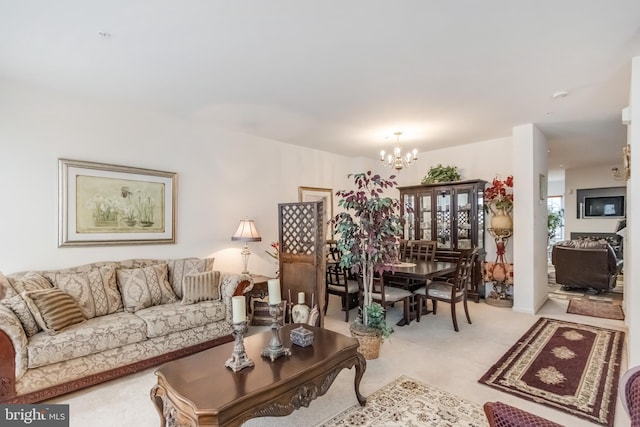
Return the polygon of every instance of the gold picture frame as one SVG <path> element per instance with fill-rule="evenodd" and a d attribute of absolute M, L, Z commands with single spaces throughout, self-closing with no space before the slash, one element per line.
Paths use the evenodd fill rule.
<path fill-rule="evenodd" d="M 298 196 L 299 202 L 307 202 L 324 201 L 324 216 L 326 221 L 328 222 L 333 219 L 333 190 L 329 188 L 310 187 L 300 186 L 298 188 Z M 333 240 L 333 228 L 329 222 L 326 228 L 327 232 L 326 237 L 327 240 Z"/>
<path fill-rule="evenodd" d="M 59 185 L 59 222 L 58 247 L 83 246 L 175 243 L 175 226 L 177 179 L 177 173 L 133 167 L 66 159 L 58 159 Z"/>

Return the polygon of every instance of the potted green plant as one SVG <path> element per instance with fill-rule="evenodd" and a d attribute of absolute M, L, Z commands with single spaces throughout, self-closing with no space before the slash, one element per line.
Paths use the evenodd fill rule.
<path fill-rule="evenodd" d="M 380 341 L 394 331 L 386 324 L 383 307 L 373 301 L 372 296 L 374 275 L 383 273 L 387 266 L 393 263 L 396 253 L 397 244 L 402 234 L 403 222 L 399 214 L 401 201 L 384 196 L 384 191 L 393 188 L 398 184 L 394 181 L 395 175 L 386 180 L 379 175 L 369 172 L 347 175 L 354 180 L 355 190 L 340 190 L 335 193 L 340 198 L 338 204 L 344 211 L 336 215 L 333 220 L 337 236 L 337 248 L 340 258 L 339 263 L 341 267 L 349 269 L 352 273 L 361 275 L 363 283 L 363 305 L 358 320 L 351 326 L 352 334 L 358 337 L 366 332 L 372 335 Z"/>
<path fill-rule="evenodd" d="M 562 209 L 557 209 L 551 208 L 548 210 L 547 225 L 548 231 L 548 235 L 549 241 L 555 235 L 557 231 L 563 224 L 563 220 L 564 210 Z"/>
<path fill-rule="evenodd" d="M 426 176 L 424 176 L 421 182 L 424 184 L 442 183 L 456 181 L 462 179 L 458 171 L 456 166 L 444 166 L 439 163 L 439 164 L 430 168 Z"/>

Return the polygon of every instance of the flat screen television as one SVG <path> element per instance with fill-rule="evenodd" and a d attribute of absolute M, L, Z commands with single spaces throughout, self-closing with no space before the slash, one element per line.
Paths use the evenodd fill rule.
<path fill-rule="evenodd" d="M 606 218 L 625 217 L 625 196 L 603 196 L 599 197 L 584 197 L 584 217 L 589 218 L 608 217 Z"/>

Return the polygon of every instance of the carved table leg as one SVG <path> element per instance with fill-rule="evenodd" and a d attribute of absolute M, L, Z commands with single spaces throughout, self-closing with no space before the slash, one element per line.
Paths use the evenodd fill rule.
<path fill-rule="evenodd" d="M 362 396 L 359 389 L 360 383 L 366 369 L 366 360 L 359 351 L 356 355 L 358 360 L 355 366 L 356 370 L 354 381 L 354 386 L 356 395 L 359 403 L 363 407 L 366 403 L 366 398 Z"/>
<path fill-rule="evenodd" d="M 162 388 L 156 385 L 151 389 L 150 395 L 151 399 L 155 406 L 159 414 L 160 418 L 160 427 L 165 427 L 166 423 L 166 420 L 164 416 L 164 407 L 163 400 L 161 396 L 165 392 Z"/>

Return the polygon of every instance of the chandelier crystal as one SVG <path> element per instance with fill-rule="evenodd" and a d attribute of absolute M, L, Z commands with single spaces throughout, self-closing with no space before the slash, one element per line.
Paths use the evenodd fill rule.
<path fill-rule="evenodd" d="M 380 160 L 386 163 L 387 166 L 394 169 L 398 171 L 413 164 L 418 159 L 417 154 L 417 148 L 403 156 L 399 141 L 400 135 L 402 135 L 402 132 L 395 132 L 396 138 L 397 138 L 396 145 L 393 151 L 393 154 L 389 154 L 385 156 L 385 152 L 383 149 L 380 153 Z"/>

